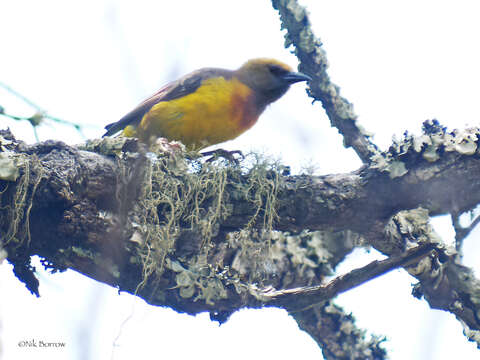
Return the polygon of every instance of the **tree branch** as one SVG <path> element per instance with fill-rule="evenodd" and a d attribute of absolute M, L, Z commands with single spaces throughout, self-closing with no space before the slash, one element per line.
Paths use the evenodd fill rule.
<path fill-rule="evenodd" d="M 285 308 L 290 312 L 302 311 L 312 306 L 334 298 L 341 293 L 349 290 L 399 267 L 404 267 L 415 262 L 416 263 L 437 247 L 432 243 L 425 243 L 417 246 L 397 256 L 393 256 L 381 261 L 374 261 L 361 268 L 355 269 L 348 273 L 337 277 L 325 284 L 314 286 L 274 291 L 267 291 L 260 295 L 265 298 L 265 301 L 272 305 Z"/>
<path fill-rule="evenodd" d="M 355 320 L 351 314 L 346 314 L 340 307 L 328 301 L 321 305 L 316 305 L 306 310 L 298 312 L 294 312 L 290 314 L 297 322 L 300 328 L 310 334 L 317 342 L 321 347 L 323 355 L 326 360 L 349 360 L 353 359 L 380 360 L 388 358 L 386 352 L 381 346 L 385 338 L 373 336 L 369 340 L 365 340 L 365 332 L 356 328 L 355 324 Z"/>
<path fill-rule="evenodd" d="M 286 49 L 292 44 L 295 48 L 295 53 L 300 62 L 300 70 L 313 78 L 310 83 L 309 96 L 321 102 L 330 120 L 332 126 L 337 128 L 344 138 L 345 146 L 353 148 L 364 164 L 368 164 L 372 156 L 378 153 L 378 149 L 371 140 L 371 135 L 362 128 L 357 122 L 357 116 L 354 112 L 353 105 L 340 95 L 340 88 L 332 83 L 327 72 L 328 63 L 325 52 L 322 48 L 322 42 L 313 33 L 306 9 L 298 4 L 296 0 L 272 0 L 273 7 L 279 11 L 282 27 L 286 29 L 285 42 Z"/>
<path fill-rule="evenodd" d="M 0 235 L 3 248 L 19 277 L 35 292 L 34 276 L 29 264 L 30 255 L 39 255 L 47 268 L 60 271 L 69 268 L 143 298 L 150 303 L 193 314 L 208 310 L 214 319 L 225 321 L 232 312 L 243 307 L 259 307 L 267 305 L 258 290 L 270 287 L 278 290 L 320 285 L 324 277 L 358 244 L 369 243 L 393 259 L 419 243 L 438 243 L 428 224 L 428 214 L 438 214 L 470 208 L 480 201 L 480 160 L 477 154 L 479 129 L 449 132 L 434 122 L 425 124 L 423 136 L 417 137 L 407 136 L 366 167 L 352 173 L 321 176 L 285 176 L 279 166 L 258 163 L 251 169 L 209 166 L 189 162 L 179 153 L 166 152 L 153 159 L 144 155 L 135 139 L 105 139 L 91 142 L 81 149 L 50 141 L 30 146 L 17 141 L 6 131 L 0 132 L 2 170 L 11 169 L 0 181 Z M 467 327 L 473 339 L 480 327 L 477 316 L 480 286 L 470 270 L 459 265 L 454 252 L 429 257 L 405 268 L 421 282 L 415 294 L 424 296 L 431 306 L 453 312 Z M 300 308 L 319 300 L 310 298 L 306 304 L 298 296 Z M 340 279 L 329 288 L 353 283 Z M 302 317 L 303 327 L 315 326 Z"/>
<path fill-rule="evenodd" d="M 457 251 L 461 255 L 464 240 L 468 237 L 471 232 L 480 222 L 480 215 L 477 215 L 471 222 L 467 227 L 463 227 L 460 222 L 460 216 L 463 214 L 456 212 L 451 214 L 451 219 L 455 232 L 455 247 Z M 472 211 L 473 209 L 469 210 Z"/>
<path fill-rule="evenodd" d="M 453 313 L 464 327 L 464 333 L 470 341 L 475 341 L 480 348 L 480 323 L 478 315 L 480 308 L 480 282 L 475 276 L 472 270 L 460 264 L 461 259 L 454 248 L 443 245 L 436 248 L 436 252 L 431 257 L 425 258 L 415 265 L 405 268 L 409 273 L 420 281 L 414 286 L 413 295 L 420 299 L 422 295 L 432 308 L 444 310 Z M 436 244 L 441 243 L 440 239 L 433 231 L 428 222 L 428 212 L 424 208 L 408 211 L 402 211 L 395 215 L 392 220 L 384 230 L 384 236 L 378 236 L 373 228 L 368 240 L 374 247 L 388 255 L 397 254 L 401 246 L 411 246 L 412 242 L 423 241 Z M 390 242 L 385 242 L 385 235 L 389 238 Z"/>

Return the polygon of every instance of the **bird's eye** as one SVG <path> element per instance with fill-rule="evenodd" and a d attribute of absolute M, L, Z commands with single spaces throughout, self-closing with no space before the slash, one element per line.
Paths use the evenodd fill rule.
<path fill-rule="evenodd" d="M 274 75 L 276 76 L 280 76 L 286 74 L 288 71 L 281 67 L 276 65 L 270 65 L 269 68 L 270 72 Z"/>

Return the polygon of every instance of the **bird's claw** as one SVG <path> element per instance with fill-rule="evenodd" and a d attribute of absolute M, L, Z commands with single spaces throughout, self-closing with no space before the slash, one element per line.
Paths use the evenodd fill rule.
<path fill-rule="evenodd" d="M 218 159 L 219 158 L 223 158 L 232 163 L 236 165 L 239 165 L 239 159 L 235 158 L 234 156 L 235 154 L 239 155 L 242 160 L 245 158 L 243 154 L 240 150 L 236 150 L 230 151 L 222 149 L 216 149 L 218 150 L 209 151 L 201 153 L 202 157 L 212 156 L 205 161 L 207 162 L 211 162 Z"/>

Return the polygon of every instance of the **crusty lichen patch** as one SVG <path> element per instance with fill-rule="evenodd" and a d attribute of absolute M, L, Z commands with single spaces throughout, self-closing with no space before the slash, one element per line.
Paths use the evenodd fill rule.
<path fill-rule="evenodd" d="M 425 121 L 423 125 L 423 135 L 416 136 L 406 133 L 401 140 L 394 140 L 388 152 L 378 153 L 371 159 L 372 162 L 371 167 L 389 174 L 390 178 L 395 178 L 400 177 L 408 173 L 408 168 L 406 164 L 406 160 L 411 154 L 419 155 L 425 160 L 429 162 L 435 162 L 441 158 L 442 153 L 447 152 L 455 152 L 461 155 L 473 155 L 480 152 L 478 145 L 479 128 L 472 128 L 460 130 L 455 130 L 448 132 L 446 128 L 440 125 L 436 119 L 429 121 Z"/>
<path fill-rule="evenodd" d="M 0 265 L 2 264 L 4 260 L 8 257 L 8 253 L 4 248 L 0 247 Z"/>
<path fill-rule="evenodd" d="M 415 246 L 422 242 L 432 242 L 430 241 L 442 242 L 429 223 L 430 218 L 428 210 L 420 207 L 416 209 L 400 211 L 390 220 L 384 230 L 387 240 L 396 248 L 402 251 L 407 250 Z M 391 252 L 396 252 L 393 248 Z"/>
<path fill-rule="evenodd" d="M 338 264 L 351 250 L 354 244 L 361 244 L 359 236 L 348 231 L 333 232 L 327 231 L 316 231 L 312 232 L 305 230 L 298 234 L 293 234 L 277 231 L 272 231 L 268 235 L 264 232 L 258 232 L 244 230 L 239 232 L 231 233 L 227 239 L 230 248 L 237 249 L 230 268 L 242 279 L 246 280 L 250 284 L 256 284 L 261 290 L 265 286 L 273 286 L 280 289 L 307 284 L 317 283 L 323 277 L 332 274 L 332 264 Z"/>
<path fill-rule="evenodd" d="M 0 135 L 0 180 L 12 181 L 15 182 L 19 175 L 19 167 L 22 162 L 21 158 L 12 151 L 6 147 L 14 142 L 11 140 L 6 139 Z"/>
<path fill-rule="evenodd" d="M 477 348 L 480 348 L 480 331 L 476 330 L 472 330 L 464 321 L 460 320 L 459 320 L 462 325 L 464 329 L 463 331 L 468 340 L 476 343 L 477 344 Z"/>

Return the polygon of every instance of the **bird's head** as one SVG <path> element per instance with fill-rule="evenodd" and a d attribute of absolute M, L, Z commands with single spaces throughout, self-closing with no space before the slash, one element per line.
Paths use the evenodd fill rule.
<path fill-rule="evenodd" d="M 259 95 L 260 95 L 265 105 L 279 99 L 288 89 L 291 84 L 302 81 L 308 81 L 312 79 L 308 76 L 299 72 L 294 72 L 291 67 L 277 60 L 268 58 L 251 59 L 244 64 L 235 72 L 237 77 Z"/>

